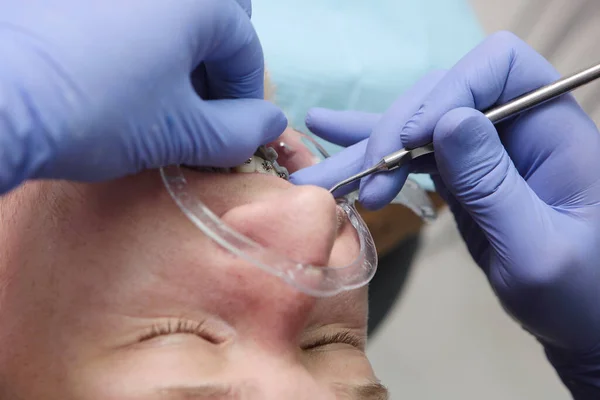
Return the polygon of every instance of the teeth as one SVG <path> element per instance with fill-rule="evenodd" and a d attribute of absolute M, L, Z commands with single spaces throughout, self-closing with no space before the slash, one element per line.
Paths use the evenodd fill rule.
<path fill-rule="evenodd" d="M 233 168 L 233 171 L 236 172 L 247 173 L 251 173 L 255 172 L 256 168 L 256 156 L 254 156 L 249 159 L 243 164 L 239 166 Z"/>
<path fill-rule="evenodd" d="M 274 151 L 269 153 L 269 158 L 273 159 L 272 161 L 256 155 L 253 156 L 247 160 L 243 164 L 233 168 L 194 167 L 188 167 L 200 172 L 221 173 L 228 173 L 232 172 L 237 173 L 256 173 L 267 174 L 279 177 L 286 180 L 289 179 L 289 174 L 286 168 L 279 165 L 275 160 L 278 155 Z"/>
<path fill-rule="evenodd" d="M 289 174 L 288 170 L 277 162 L 278 157 L 278 153 L 274 148 L 266 146 L 260 146 L 256 151 L 255 155 L 266 161 L 270 163 L 264 164 L 263 166 L 265 170 L 270 171 L 272 167 L 275 171 L 276 175 L 283 179 L 288 180 L 289 178 Z"/>
<path fill-rule="evenodd" d="M 261 165 L 264 171 L 265 171 L 269 172 L 273 170 L 273 164 L 271 162 L 264 160 Z"/>
<path fill-rule="evenodd" d="M 260 173 L 267 174 L 275 176 L 280 176 L 275 169 L 272 162 L 266 160 L 261 157 L 254 155 L 243 164 L 237 167 L 233 168 L 233 172 L 242 173 Z"/>

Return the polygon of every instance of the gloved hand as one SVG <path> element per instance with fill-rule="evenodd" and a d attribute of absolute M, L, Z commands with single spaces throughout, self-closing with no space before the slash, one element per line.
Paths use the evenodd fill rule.
<path fill-rule="evenodd" d="M 181 164 L 228 167 L 241 163 L 261 145 L 274 139 L 286 128 L 286 119 L 279 109 L 263 100 L 264 60 L 260 43 L 250 21 L 251 0 L 188 0 L 168 1 L 146 0 L 23 0 L 17 1 L 1 0 L 0 5 L 0 185 L 0 194 L 30 178 L 55 178 L 90 181 L 109 179 L 168 164 Z"/>
<path fill-rule="evenodd" d="M 509 100 L 557 79 L 559 75 L 546 60 L 513 35 L 501 32 L 489 38 L 444 75 L 433 89 L 421 82 L 414 93 L 404 96 L 381 117 L 316 109 L 308 117 L 309 126 L 318 134 L 340 142 L 344 131 L 346 144 L 365 138 L 372 131 L 368 144 L 360 143 L 322 165 L 297 173 L 294 177 L 296 183 L 319 182 L 317 176 L 335 175 L 337 165 L 357 167 L 342 172 L 347 175 L 403 146 L 411 148 L 433 141 L 438 174 L 434 176 L 436 185 L 453 212 L 459 229 L 473 257 L 486 275 L 506 311 L 543 344 L 549 359 L 577 399 L 600 399 L 600 135 L 593 122 L 578 105 L 570 94 L 495 126 L 479 111 Z M 361 198 L 372 206 L 380 206 L 396 194 L 407 174 L 405 170 L 364 180 L 361 185 Z"/>

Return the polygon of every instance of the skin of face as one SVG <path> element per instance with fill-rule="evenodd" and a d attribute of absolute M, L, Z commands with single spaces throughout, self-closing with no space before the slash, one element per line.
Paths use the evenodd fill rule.
<path fill-rule="evenodd" d="M 31 181 L 0 199 L 0 399 L 13 400 L 67 400 L 300 399 L 384 399 L 365 388 L 354 387 L 377 381 L 364 352 L 367 323 L 367 287 L 320 300 L 299 292 L 272 275 L 230 254 L 199 231 L 176 206 L 162 184 L 158 171 L 146 171 L 141 174 L 106 183 L 87 184 L 58 181 Z M 191 173 L 187 173 L 191 190 L 230 226 L 259 243 L 292 259 L 317 265 L 343 265 L 353 260 L 359 250 L 352 227 L 341 223 L 334 200 L 326 190 L 313 187 L 296 187 L 278 177 L 256 174 Z"/>

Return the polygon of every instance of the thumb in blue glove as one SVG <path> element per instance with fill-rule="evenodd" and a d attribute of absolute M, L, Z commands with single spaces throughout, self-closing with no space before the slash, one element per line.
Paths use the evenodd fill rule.
<path fill-rule="evenodd" d="M 318 164 L 298 171 L 291 175 L 290 180 L 297 185 L 312 184 L 328 189 L 339 182 L 375 164 L 378 160 L 373 159 L 378 154 L 385 155 L 403 147 L 401 138 L 399 134 L 402 124 L 407 122 L 418 109 L 428 94 L 445 75 L 446 71 L 434 71 L 425 75 L 395 101 L 386 114 L 395 116 L 391 118 L 384 118 L 378 114 L 355 111 L 337 111 L 319 108 L 311 109 L 306 118 L 306 125 L 313 133 L 332 143 L 346 147 L 342 152 L 338 153 Z M 373 184 L 375 196 L 361 188 L 359 201 L 368 209 L 380 208 L 392 201 L 400 191 L 409 173 L 409 166 L 395 170 L 388 174 L 381 174 L 373 178 L 384 182 L 385 189 L 381 190 L 379 182 Z M 360 184 L 356 182 L 336 191 L 336 195 L 343 195 L 358 189 Z"/>
<path fill-rule="evenodd" d="M 282 111 L 263 99 L 264 59 L 261 46 L 249 18 L 251 4 L 249 0 L 128 1 L 25 0 L 17 2 L 4 2 L 0 7 L 0 53 L 3 59 L 0 72 L 0 194 L 29 178 L 52 178 L 91 181 L 109 179 L 169 164 L 182 164 L 227 167 L 242 163 L 258 146 L 274 139 L 284 130 L 287 123 Z M 189 76 L 199 66 L 192 80 Z"/>

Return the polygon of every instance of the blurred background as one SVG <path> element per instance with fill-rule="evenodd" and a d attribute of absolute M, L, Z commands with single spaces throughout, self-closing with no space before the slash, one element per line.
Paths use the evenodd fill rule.
<path fill-rule="evenodd" d="M 359 0 L 253 0 L 253 21 L 263 45 L 268 73 L 269 98 L 284 109 L 293 128 L 307 132 L 304 120 L 307 110 L 312 106 L 382 112 L 417 79 L 432 69 L 449 68 L 488 34 L 498 30 L 509 30 L 521 37 L 552 62 L 561 73 L 566 74 L 585 68 L 600 60 L 600 0 Z M 440 219 L 427 227 L 405 207 L 393 204 L 374 214 L 360 210 L 374 236 L 379 255 L 379 269 L 370 286 L 370 338 L 368 351 L 380 380 L 391 389 L 392 399 L 568 400 L 569 395 L 546 360 L 541 347 L 504 313 L 482 274 L 470 258 L 450 216 L 439 199 L 432 193 L 432 198 L 440 212 Z M 580 105 L 600 123 L 600 83 L 595 83 L 576 92 Z M 330 154 L 341 150 L 324 142 Z M 418 182 L 427 188 L 426 176 Z"/>
<path fill-rule="evenodd" d="M 505 315 L 477 267 L 471 260 L 456 230 L 451 216 L 443 211 L 440 220 L 422 229 L 420 241 L 403 292 L 373 336 L 369 352 L 380 378 L 391 390 L 393 399 L 484 399 L 489 400 L 524 399 L 566 400 L 571 398 L 545 359 L 541 347 Z M 468 0 L 485 34 L 504 29 L 515 33 L 548 58 L 561 73 L 566 74 L 600 61 L 600 1 L 594 0 Z M 600 85 L 596 83 L 577 91 L 576 96 L 583 107 L 599 124 L 600 120 Z"/>

